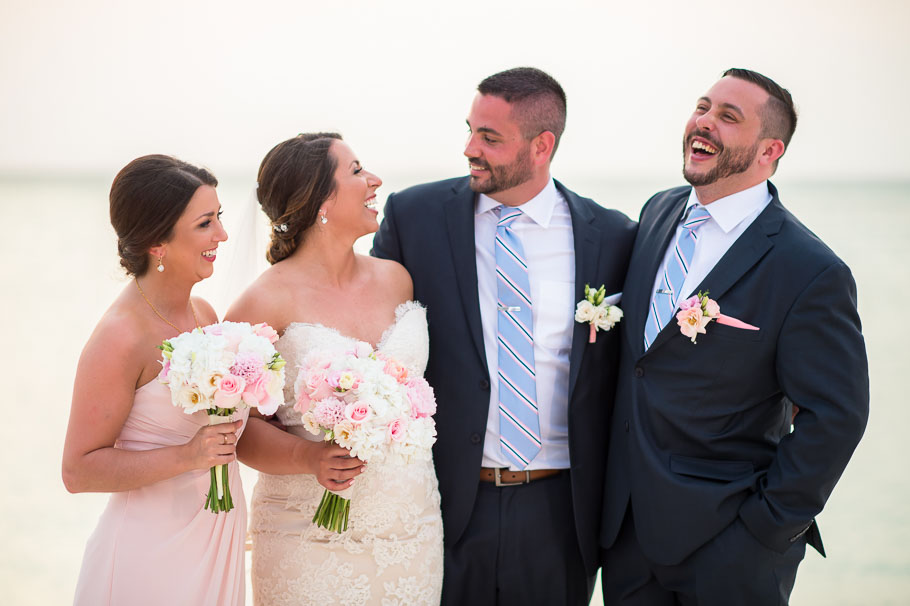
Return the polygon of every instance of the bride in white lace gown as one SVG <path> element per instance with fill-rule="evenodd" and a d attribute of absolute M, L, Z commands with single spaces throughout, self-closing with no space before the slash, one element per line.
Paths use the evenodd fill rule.
<path fill-rule="evenodd" d="M 268 322 L 282 334 L 276 346 L 287 361 L 286 404 L 276 413 L 285 431 L 261 419 L 252 418 L 237 448 L 238 459 L 261 472 L 252 497 L 250 528 L 253 541 L 252 592 L 255 605 L 437 605 L 441 596 L 443 557 L 440 499 L 432 460 L 407 463 L 376 462 L 365 465 L 342 448 L 325 443 L 302 428 L 300 413 L 294 410 L 293 384 L 304 357 L 310 352 L 343 348 L 362 340 L 407 366 L 409 373 L 423 374 L 428 356 L 428 338 L 425 309 L 412 300 L 411 278 L 399 264 L 354 254 L 352 247 L 355 239 L 376 229 L 375 191 L 382 181 L 361 168 L 349 147 L 333 134 L 300 135 L 275 147 L 264 159 L 259 172 L 259 202 L 274 226 L 268 257 L 272 265 L 246 291 L 227 314 L 227 320 Z M 351 501 L 348 529 L 340 534 L 318 527 L 311 521 L 326 488 L 342 490 Z"/>

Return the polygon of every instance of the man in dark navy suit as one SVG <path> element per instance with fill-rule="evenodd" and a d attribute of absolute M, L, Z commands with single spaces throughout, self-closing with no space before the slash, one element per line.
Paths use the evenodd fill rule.
<path fill-rule="evenodd" d="M 749 70 L 731 69 L 699 100 L 684 132 L 684 176 L 691 185 L 657 193 L 643 208 L 624 291 L 620 370 L 610 437 L 601 542 L 604 549 L 604 602 L 612 605 L 754 605 L 787 604 L 807 542 L 825 555 L 815 521 L 860 440 L 868 417 L 869 392 L 867 363 L 851 271 L 832 251 L 782 206 L 777 190 L 769 181 L 795 130 L 796 115 L 790 93 L 765 76 Z"/>
<path fill-rule="evenodd" d="M 618 360 L 618 331 L 599 332 L 589 344 L 589 325 L 574 322 L 575 305 L 584 297 L 585 284 L 619 294 L 626 272 L 636 225 L 625 216 L 576 195 L 550 176 L 550 164 L 565 125 L 566 97 L 555 79 L 534 68 L 516 68 L 493 75 L 480 83 L 467 120 L 470 133 L 464 152 L 469 164 L 470 176 L 417 186 L 389 196 L 372 254 L 401 262 L 412 274 L 415 297 L 428 307 L 430 351 L 426 377 L 436 391 L 438 440 L 433 451 L 442 498 L 445 544 L 444 605 L 588 604 L 600 558 L 597 538 L 601 519 L 607 428 Z"/>

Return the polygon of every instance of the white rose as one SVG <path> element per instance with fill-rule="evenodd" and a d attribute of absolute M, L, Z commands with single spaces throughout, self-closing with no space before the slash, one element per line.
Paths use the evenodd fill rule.
<path fill-rule="evenodd" d="M 575 315 L 575 320 L 578 322 L 590 322 L 594 317 L 596 307 L 586 299 L 584 299 L 577 304 Z"/>
<path fill-rule="evenodd" d="M 173 400 L 174 405 L 183 408 L 186 413 L 190 414 L 210 408 L 210 402 L 203 394 L 199 388 L 194 385 L 188 385 L 184 384 L 177 387 L 177 391 Z"/>

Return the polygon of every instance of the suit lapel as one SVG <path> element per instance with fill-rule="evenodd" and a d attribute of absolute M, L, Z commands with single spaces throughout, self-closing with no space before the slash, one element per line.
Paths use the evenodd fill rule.
<path fill-rule="evenodd" d="M 600 230 L 593 226 L 594 215 L 577 197 L 558 182 L 555 185 L 565 198 L 571 215 L 575 253 L 575 296 L 573 304 L 584 298 L 584 285 L 600 274 L 598 242 L 601 236 Z M 568 393 L 570 401 L 578 377 L 583 355 L 589 338 L 589 326 L 585 324 L 574 322 L 570 360 Z M 591 283 L 592 288 L 596 288 L 600 285 Z M 567 312 L 574 313 L 574 309 Z"/>
<path fill-rule="evenodd" d="M 647 319 L 654 280 L 681 219 L 690 192 L 687 188 L 676 200 L 670 201 L 668 208 L 660 218 L 651 227 L 640 228 L 635 248 L 635 254 L 628 270 L 630 278 L 626 282 L 622 308 L 626 314 L 629 328 L 625 333 L 630 341 L 630 345 L 638 358 L 644 354 L 644 326 Z"/>
<path fill-rule="evenodd" d="M 469 333 L 474 344 L 476 352 L 482 361 L 485 368 L 487 367 L 484 345 L 479 303 L 477 270 L 476 263 L 474 223 L 474 192 L 470 190 L 466 179 L 453 186 L 453 194 L 444 206 L 450 244 L 457 283 L 457 292 L 461 298 Z"/>

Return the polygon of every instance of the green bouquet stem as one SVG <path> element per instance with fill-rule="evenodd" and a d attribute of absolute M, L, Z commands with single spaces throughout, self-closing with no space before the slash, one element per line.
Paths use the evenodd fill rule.
<path fill-rule="evenodd" d="M 339 534 L 347 530 L 350 507 L 350 500 L 326 490 L 316 511 L 312 519 L 312 522 L 323 528 L 333 531 Z"/>
<path fill-rule="evenodd" d="M 211 510 L 214 514 L 231 511 L 234 507 L 229 487 L 229 470 L 228 465 L 216 465 L 210 469 L 210 487 L 206 499 L 205 509 Z M 216 408 L 214 413 L 208 415 L 209 425 L 216 425 L 233 421 L 233 409 Z"/>

